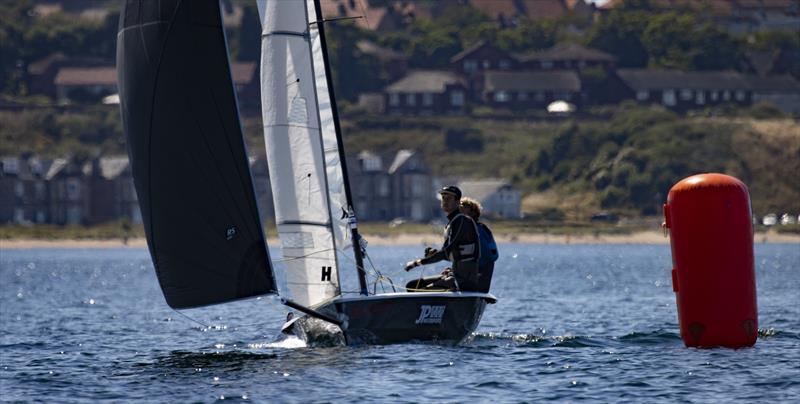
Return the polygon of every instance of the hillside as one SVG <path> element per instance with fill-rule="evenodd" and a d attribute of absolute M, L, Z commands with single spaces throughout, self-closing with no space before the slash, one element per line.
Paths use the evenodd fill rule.
<path fill-rule="evenodd" d="M 605 119 L 570 120 L 554 123 L 479 119 L 441 118 L 354 120 L 345 122 L 346 147 L 352 153 L 362 150 L 393 150 L 408 148 L 420 150 L 436 176 L 483 177 L 503 177 L 511 180 L 525 195 L 523 210 L 529 214 L 557 207 L 569 218 L 584 219 L 598 210 L 608 210 L 631 215 L 658 215 L 671 185 L 688 175 L 705 172 L 722 172 L 741 178 L 750 188 L 754 213 L 762 215 L 768 212 L 800 212 L 800 125 L 794 120 L 737 118 L 682 117 L 661 109 L 621 107 Z"/>

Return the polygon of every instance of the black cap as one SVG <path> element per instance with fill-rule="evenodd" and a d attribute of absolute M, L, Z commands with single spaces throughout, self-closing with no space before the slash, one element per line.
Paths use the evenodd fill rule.
<path fill-rule="evenodd" d="M 439 192 L 441 194 L 446 194 L 444 193 L 455 195 L 456 199 L 460 199 L 462 195 L 461 191 L 458 187 L 451 185 L 450 186 L 446 186 L 442 188 Z"/>

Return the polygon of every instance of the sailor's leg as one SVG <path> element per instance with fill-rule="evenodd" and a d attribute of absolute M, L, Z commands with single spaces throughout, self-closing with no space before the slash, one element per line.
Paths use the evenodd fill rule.
<path fill-rule="evenodd" d="M 442 277 L 438 276 L 434 276 L 432 277 L 428 277 L 415 279 L 410 281 L 406 284 L 407 291 L 411 292 L 415 292 L 422 291 L 429 286 L 437 281 Z"/>

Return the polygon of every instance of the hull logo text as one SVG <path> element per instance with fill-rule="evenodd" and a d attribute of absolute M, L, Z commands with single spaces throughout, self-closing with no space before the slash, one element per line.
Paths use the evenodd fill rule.
<path fill-rule="evenodd" d="M 420 313 L 419 318 L 414 322 L 417 324 L 441 324 L 445 310 L 446 306 L 442 305 L 422 305 L 420 308 Z"/>

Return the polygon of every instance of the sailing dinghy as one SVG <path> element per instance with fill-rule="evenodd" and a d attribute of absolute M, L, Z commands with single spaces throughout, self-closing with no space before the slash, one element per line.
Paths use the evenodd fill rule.
<path fill-rule="evenodd" d="M 232 80 L 218 0 L 128 0 L 123 7 L 118 35 L 117 66 L 123 124 L 151 258 L 168 305 L 178 310 L 271 294 L 280 294 L 282 303 L 305 314 L 284 327 L 310 339 L 314 322 L 323 322 L 340 334 L 345 344 L 382 344 L 418 341 L 461 342 L 476 329 L 487 303 L 497 302 L 493 295 L 473 292 L 401 293 L 369 294 L 363 261 L 366 244 L 358 234 L 324 42 L 324 23 L 318 1 L 257 1 L 263 25 L 261 70 L 262 102 L 265 142 L 287 287 L 278 290 L 254 193 Z M 341 267 L 350 267 L 358 273 L 360 291 L 350 294 L 342 293 L 339 276 Z"/>

